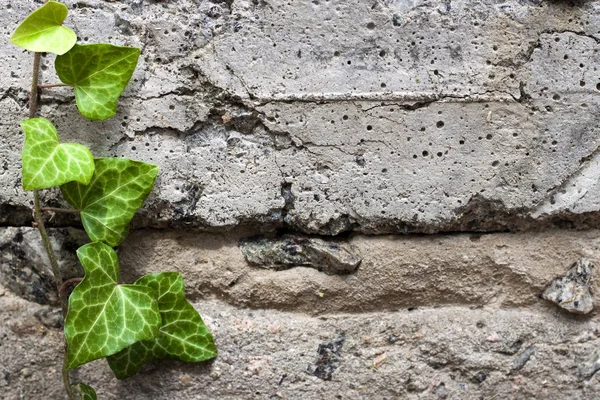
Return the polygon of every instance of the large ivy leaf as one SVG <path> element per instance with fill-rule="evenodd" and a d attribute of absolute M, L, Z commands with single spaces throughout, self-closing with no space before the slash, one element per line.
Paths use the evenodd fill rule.
<path fill-rule="evenodd" d="M 56 72 L 63 83 L 74 86 L 77 107 L 82 115 L 91 120 L 105 120 L 115 115 L 117 100 L 128 83 L 135 69 L 140 53 L 139 48 L 116 46 L 108 44 L 90 44 L 88 45 L 76 45 L 67 53 L 56 58 L 55 65 Z"/>
<path fill-rule="evenodd" d="M 77 255 L 85 271 L 85 277 L 76 287 L 69 298 L 69 307 L 64 329 L 67 341 L 66 368 L 71 369 L 96 359 L 112 355 L 140 340 L 148 340 L 155 337 L 161 324 L 161 316 L 159 312 L 156 291 L 149 287 L 138 285 L 118 285 L 119 271 L 117 255 L 112 248 L 100 242 L 83 245 L 77 251 Z"/>
<path fill-rule="evenodd" d="M 48 52 L 61 55 L 69 51 L 75 44 L 77 39 L 76 35 L 72 30 L 62 26 L 63 21 L 65 20 L 68 14 L 68 10 L 65 5 L 54 1 L 50 1 L 29 15 L 16 29 L 10 39 L 13 44 L 30 51 L 37 52 Z"/>
<path fill-rule="evenodd" d="M 71 385 L 75 388 L 79 400 L 97 400 L 97 396 L 95 390 L 90 386 L 86 384 L 80 382 L 76 382 Z"/>
<path fill-rule="evenodd" d="M 165 272 L 145 276 L 134 283 L 143 287 L 150 287 L 158 293 L 158 302 L 163 324 L 155 338 L 138 342 L 116 354 L 107 358 L 109 364 L 118 379 L 124 379 L 136 374 L 142 365 L 155 359 L 172 359 L 190 362 L 197 362 L 214 358 L 218 353 L 211 334 L 198 313 L 190 303 L 185 299 L 183 279 L 179 273 L 171 272 Z"/>
<path fill-rule="evenodd" d="M 25 140 L 22 152 L 22 185 L 25 190 L 43 189 L 64 184 L 71 181 L 75 181 L 85 184 L 89 183 L 95 169 L 93 155 L 85 146 L 73 143 L 60 144 L 56 129 L 51 122 L 44 118 L 34 118 L 23 121 L 21 125 L 25 133 Z"/>
<path fill-rule="evenodd" d="M 109 158 L 96 158 L 95 163 L 95 172 L 89 184 L 84 185 L 74 181 L 61 186 L 62 195 L 70 205 L 81 211 L 81 218 L 85 229 L 92 242 L 100 241 L 114 247 L 121 243 L 126 237 L 129 231 L 129 224 L 135 213 L 142 205 L 151 190 L 158 172 L 157 166 L 127 159 Z"/>

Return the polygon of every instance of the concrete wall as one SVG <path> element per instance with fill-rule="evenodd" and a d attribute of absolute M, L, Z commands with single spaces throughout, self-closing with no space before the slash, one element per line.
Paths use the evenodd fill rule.
<path fill-rule="evenodd" d="M 158 270 L 182 271 L 189 296 L 210 324 L 221 353 L 215 361 L 196 366 L 170 362 L 153 364 L 140 376 L 118 383 L 102 361 L 80 370 L 78 378 L 95 385 L 104 398 L 137 399 L 287 398 L 291 399 L 368 398 L 600 398 L 598 314 L 574 316 L 540 297 L 546 286 L 582 257 L 600 263 L 600 183 L 600 1 L 303 0 L 88 1 L 65 1 L 71 10 L 67 23 L 83 43 L 100 41 L 142 47 L 141 61 L 113 119 L 90 123 L 78 114 L 69 88 L 43 90 L 40 113 L 56 124 L 62 141 L 82 141 L 98 156 L 124 156 L 160 165 L 156 188 L 133 223 L 135 230 L 119 250 L 125 282 Z M 25 118 L 32 56 L 7 43 L 14 26 L 40 2 L 1 0 L 3 35 L 0 138 L 0 312 L 1 398 L 60 398 L 59 364 L 51 351 L 61 346 L 52 283 L 36 232 L 31 227 L 31 195 L 20 188 L 20 120 Z M 57 215 L 50 224 L 66 277 L 82 274 L 72 251 L 85 241 L 78 219 Z M 50 55 L 43 58 L 42 82 L 57 82 Z M 66 207 L 56 190 L 43 194 L 46 205 Z M 576 290 L 598 292 L 594 278 L 580 282 Z"/>

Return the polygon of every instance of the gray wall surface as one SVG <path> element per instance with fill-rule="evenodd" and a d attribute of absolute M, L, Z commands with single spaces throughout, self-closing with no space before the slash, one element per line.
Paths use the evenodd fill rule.
<path fill-rule="evenodd" d="M 65 25 L 74 29 L 81 43 L 105 42 L 141 47 L 140 63 L 119 104 L 115 118 L 91 123 L 78 114 L 70 88 L 43 89 L 39 114 L 53 121 L 63 142 L 77 141 L 90 147 L 95 156 L 128 157 L 160 166 L 156 187 L 133 222 L 134 231 L 118 251 L 127 283 L 146 273 L 172 269 L 183 273 L 188 294 L 212 328 L 221 354 L 215 361 L 194 366 L 177 363 L 154 363 L 139 376 L 119 383 L 99 361 L 77 373 L 106 399 L 224 399 L 561 398 L 586 399 L 599 397 L 600 333 L 596 312 L 578 317 L 539 297 L 546 286 L 582 257 L 600 263 L 600 116 L 600 1 L 522 0 L 509 1 L 407 0 L 260 0 L 106 1 L 64 1 L 71 11 Z M 20 177 L 21 120 L 26 117 L 33 56 L 7 42 L 16 25 L 42 2 L 0 0 L 3 44 L 0 83 L 0 319 L 0 355 L 0 399 L 60 398 L 59 364 L 50 350 L 61 348 L 60 331 L 51 320 L 57 300 L 39 238 L 31 226 L 32 194 L 22 191 Z M 58 214 L 49 224 L 67 278 L 82 275 L 72 251 L 85 241 L 78 219 Z M 56 83 L 53 55 L 44 55 L 41 82 Z M 55 189 L 42 194 L 46 206 L 68 207 Z M 599 292 L 594 276 L 578 283 L 582 291 Z M 333 351 L 324 367 L 317 350 Z M 306 256 L 301 259 L 288 251 L 291 246 Z M 249 251 L 257 252 L 258 262 L 247 259 Z M 361 261 L 348 271 L 347 259 Z"/>

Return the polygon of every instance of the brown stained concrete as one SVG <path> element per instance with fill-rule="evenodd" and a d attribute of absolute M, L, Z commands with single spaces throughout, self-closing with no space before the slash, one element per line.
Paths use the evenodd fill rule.
<path fill-rule="evenodd" d="M 497 308 L 512 307 L 545 307 L 547 303 L 538 296 L 549 282 L 566 271 L 581 257 L 586 257 L 597 264 L 600 259 L 600 231 L 571 231 L 557 230 L 545 232 L 508 233 L 478 235 L 461 234 L 426 236 L 352 236 L 347 238 L 363 259 L 355 274 L 329 276 L 314 269 L 299 267 L 281 271 L 271 271 L 249 265 L 238 247 L 240 236 L 195 232 L 167 231 L 135 231 L 120 248 L 123 280 L 129 282 L 146 273 L 170 270 L 181 272 L 185 278 L 188 294 L 195 299 L 217 298 L 238 306 L 299 311 L 314 314 L 337 312 L 362 312 L 426 306 L 460 305 Z M 592 292 L 598 293 L 599 286 L 596 280 L 592 285 Z"/>

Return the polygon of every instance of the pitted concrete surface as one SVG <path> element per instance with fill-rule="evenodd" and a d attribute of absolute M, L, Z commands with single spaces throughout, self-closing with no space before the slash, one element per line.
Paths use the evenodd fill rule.
<path fill-rule="evenodd" d="M 91 123 L 78 114 L 70 88 L 43 89 L 39 114 L 56 124 L 62 142 L 83 142 L 98 156 L 127 157 L 157 164 L 161 168 L 155 189 L 134 221 L 132 234 L 118 250 L 125 283 L 147 273 L 170 270 L 183 273 L 187 293 L 212 329 L 221 355 L 214 361 L 200 364 L 154 363 L 130 381 L 118 382 L 102 361 L 82 368 L 72 376 L 94 386 L 105 399 L 564 399 L 600 398 L 597 372 L 600 368 L 598 312 L 574 317 L 539 295 L 582 257 L 599 266 L 600 174 L 600 1 L 319 0 L 305 1 L 257 0 L 109 1 L 65 1 L 71 12 L 65 24 L 75 29 L 81 43 L 105 42 L 142 47 L 140 62 L 112 120 Z M 26 115 L 33 56 L 7 43 L 12 30 L 42 1 L 0 0 L 3 45 L 0 82 L 0 271 L 0 399 L 62 398 L 57 350 L 63 347 L 52 280 L 37 233 L 31 228 L 32 195 L 22 191 L 20 177 L 21 121 Z M 324 274 L 319 264 L 272 271 L 247 262 L 239 246 L 251 236 L 275 243 L 290 235 L 307 235 L 322 243 L 350 245 L 362 262 L 351 274 Z M 85 242 L 78 217 L 56 214 L 48 224 L 66 278 L 82 275 L 73 251 Z M 44 55 L 41 82 L 56 83 L 52 55 Z M 66 207 L 56 189 L 42 193 L 46 206 Z M 596 270 L 586 284 L 592 306 L 599 291 Z M 256 260 L 290 256 L 257 248 Z"/>
<path fill-rule="evenodd" d="M 600 3 L 596 1 L 530 1 L 515 3 L 451 1 L 320 1 L 304 2 L 218 1 L 196 2 L 66 2 L 72 10 L 68 21 L 83 42 L 106 41 L 143 47 L 142 60 L 114 118 L 102 123 L 90 123 L 77 115 L 70 90 L 63 88 L 43 91 L 41 115 L 52 117 L 64 141 L 80 139 L 99 156 L 125 156 L 158 164 L 162 168 L 157 187 L 146 206 L 145 226 L 195 226 L 214 230 L 258 223 L 266 229 L 281 226 L 304 232 L 331 235 L 354 230 L 369 233 L 420 232 L 514 229 L 565 223 L 586 227 L 581 215 L 596 219 L 598 208 L 598 123 L 600 87 Z M 17 122 L 24 116 L 31 57 L 11 46 L 0 60 L 11 74 L 3 77 L 3 140 L 0 151 L 5 161 L 0 176 L 0 202 L 21 215 L 30 200 L 19 188 L 19 149 L 22 138 Z M 2 17 L 5 38 L 35 2 L 12 2 Z M 55 82 L 50 55 L 45 58 L 44 82 Z"/>

